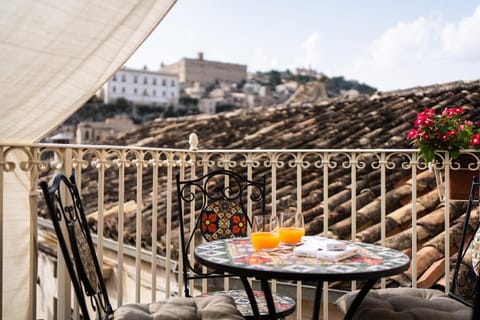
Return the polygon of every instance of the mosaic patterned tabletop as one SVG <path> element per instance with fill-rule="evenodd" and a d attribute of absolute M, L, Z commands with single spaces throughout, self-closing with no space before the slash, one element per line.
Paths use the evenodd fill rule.
<path fill-rule="evenodd" d="M 358 253 L 350 258 L 335 262 L 330 262 L 314 258 L 295 256 L 292 247 L 280 247 L 273 251 L 256 251 L 252 246 L 249 238 L 233 238 L 213 241 L 199 245 L 195 249 L 195 256 L 201 260 L 232 269 L 239 270 L 251 269 L 266 275 L 275 272 L 275 277 L 290 276 L 299 274 L 298 278 L 308 278 L 309 276 L 322 275 L 328 280 L 332 280 L 349 277 L 347 275 L 356 275 L 358 279 L 366 278 L 370 275 L 378 274 L 382 276 L 395 274 L 407 269 L 410 261 L 408 256 L 399 251 L 376 245 L 354 242 L 359 248 Z"/>

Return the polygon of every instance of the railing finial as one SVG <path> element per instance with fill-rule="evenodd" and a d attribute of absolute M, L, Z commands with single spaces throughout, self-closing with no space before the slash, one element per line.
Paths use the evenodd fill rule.
<path fill-rule="evenodd" d="M 198 135 L 197 137 L 196 133 L 191 133 L 189 137 L 190 150 L 193 151 L 199 150 L 198 149 Z"/>

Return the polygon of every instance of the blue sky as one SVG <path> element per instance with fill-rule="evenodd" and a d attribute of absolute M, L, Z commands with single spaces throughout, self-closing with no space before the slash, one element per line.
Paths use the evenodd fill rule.
<path fill-rule="evenodd" d="M 125 65 L 139 69 L 145 65 L 151 70 L 157 70 L 161 63 L 173 63 L 184 57 L 195 58 L 198 52 L 203 52 L 206 60 L 230 62 L 246 64 L 249 72 L 288 69 L 293 70 L 297 67 L 310 67 L 324 73 L 329 77 L 342 76 L 372 85 L 383 91 L 461 80 L 467 81 L 480 79 L 480 0 L 405 0 L 399 1 L 377 0 L 294 0 L 179 0 L 166 17 Z"/>

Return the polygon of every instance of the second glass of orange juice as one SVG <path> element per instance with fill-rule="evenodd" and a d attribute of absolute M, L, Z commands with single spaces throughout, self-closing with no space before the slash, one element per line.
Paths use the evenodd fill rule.
<path fill-rule="evenodd" d="M 283 245 L 297 245 L 301 244 L 302 237 L 305 235 L 304 221 L 302 212 L 281 212 L 281 225 L 279 230 L 280 242 Z"/>

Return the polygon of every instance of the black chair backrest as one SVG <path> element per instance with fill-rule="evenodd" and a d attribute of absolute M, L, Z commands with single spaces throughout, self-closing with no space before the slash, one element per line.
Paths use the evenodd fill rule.
<path fill-rule="evenodd" d="M 195 267 L 189 256 L 190 250 L 196 235 L 201 235 L 205 241 L 246 236 L 248 227 L 252 224 L 248 216 L 246 207 L 249 198 L 251 204 L 263 214 L 265 213 L 265 191 L 266 179 L 264 175 L 259 183 L 247 179 L 230 170 L 219 169 L 192 180 L 180 180 L 178 173 L 176 177 L 179 213 L 180 236 L 183 266 L 183 276 L 186 296 L 190 296 L 187 280 L 226 276 L 214 270 L 204 273 Z M 187 231 L 185 225 L 186 218 L 190 216 L 184 213 L 187 206 L 195 203 L 195 220 L 192 228 Z"/>
<path fill-rule="evenodd" d="M 86 296 L 91 301 L 92 309 L 96 311 L 98 319 L 106 319 L 113 311 L 111 307 L 99 264 L 91 237 L 78 190 L 77 189 L 73 175 L 69 179 L 64 175 L 60 173 L 55 175 L 51 186 L 48 186 L 47 182 L 43 181 L 40 184 L 48 209 L 49 214 L 54 226 L 58 240 L 81 310 L 84 319 L 90 319 L 86 301 Z"/>
<path fill-rule="evenodd" d="M 478 277 L 473 270 L 471 259 L 472 242 L 477 231 L 480 225 L 477 217 L 476 219 L 471 219 L 471 212 L 474 206 L 480 204 L 480 198 L 474 198 L 478 196 L 478 188 L 480 187 L 480 183 L 475 175 L 472 183 L 464 221 L 462 229 L 462 233 L 456 258 L 455 266 L 453 272 L 452 282 L 450 287 L 449 296 L 473 308 L 476 297 L 476 292 L 479 290 L 478 285 L 479 282 Z"/>

